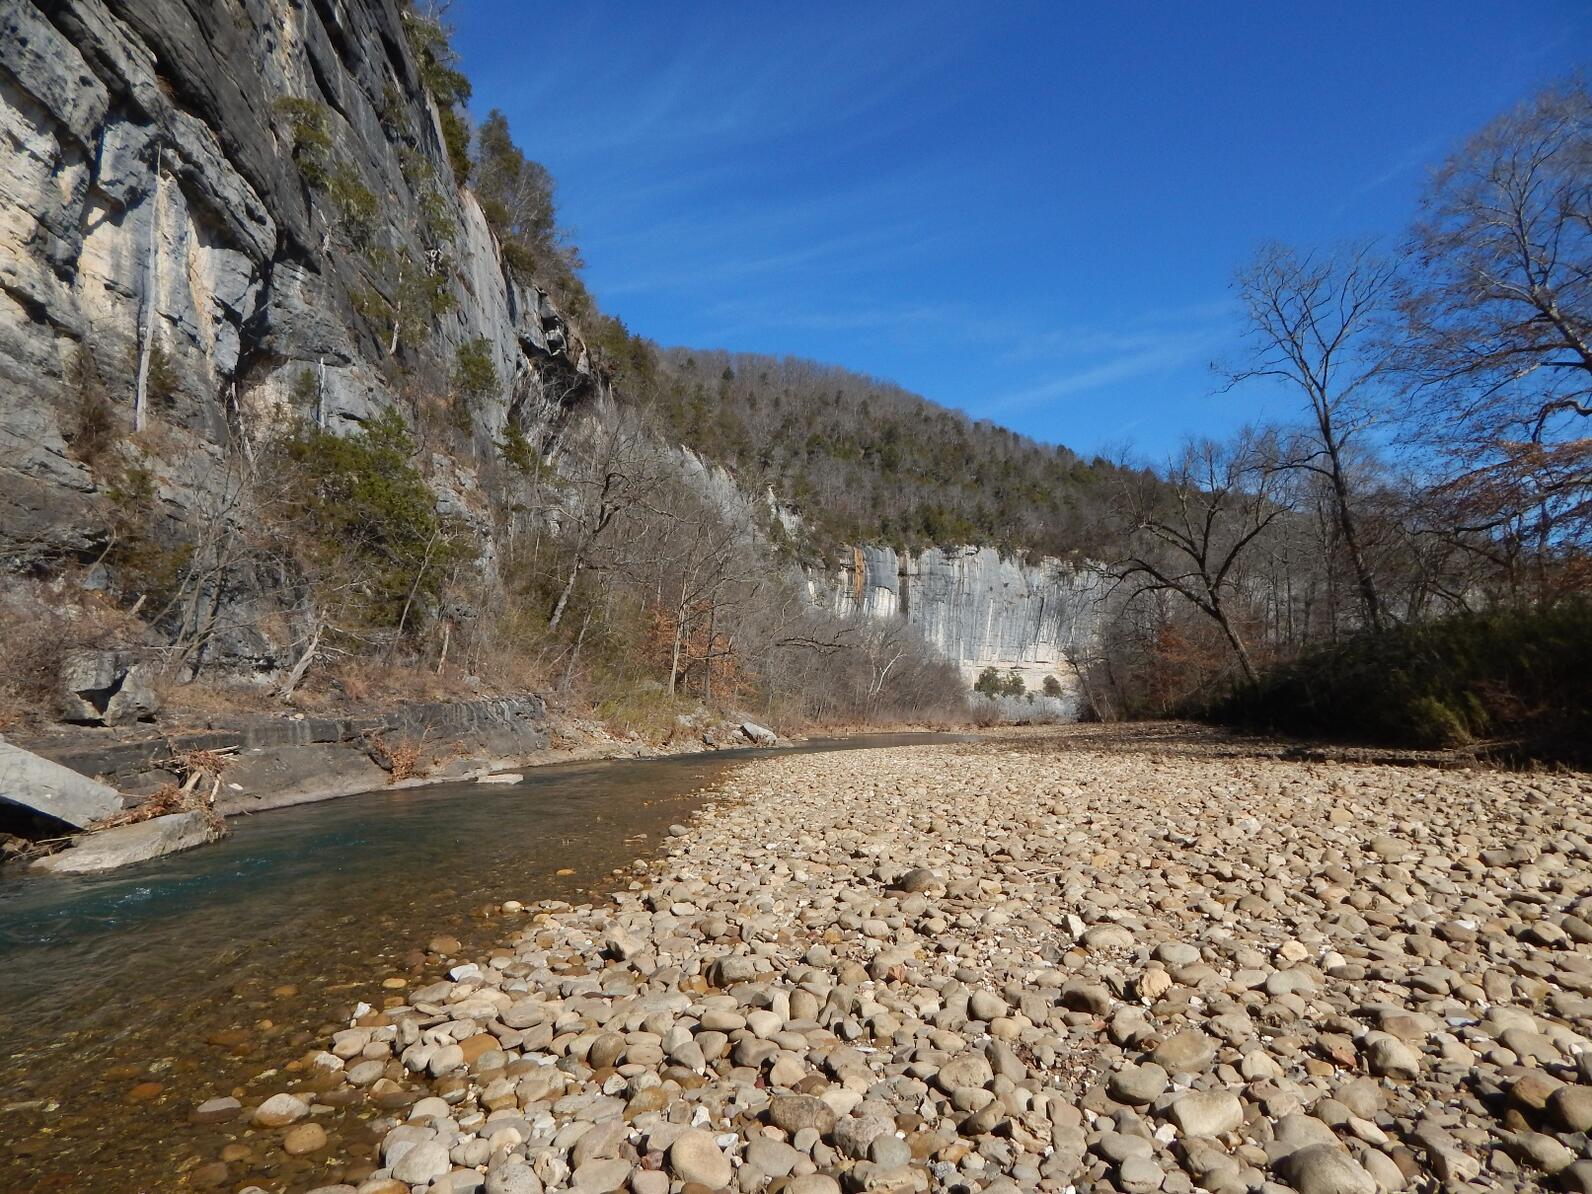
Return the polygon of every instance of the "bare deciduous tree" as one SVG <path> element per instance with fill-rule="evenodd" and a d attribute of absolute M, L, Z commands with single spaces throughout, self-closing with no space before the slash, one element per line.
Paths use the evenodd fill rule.
<path fill-rule="evenodd" d="M 631 507 L 649 502 L 662 486 L 665 474 L 659 446 L 637 413 L 623 407 L 609 407 L 598 412 L 592 434 L 575 438 L 565 459 L 569 482 L 569 498 L 556 509 L 562 533 L 571 546 L 566 577 L 549 619 L 549 630 L 557 630 L 581 575 L 597 555 L 617 517 Z"/>
<path fill-rule="evenodd" d="M 1356 583 L 1366 625 L 1378 626 L 1384 610 L 1363 541 L 1350 474 L 1349 447 L 1373 420 L 1377 395 L 1388 366 L 1377 340 L 1377 325 L 1393 298 L 1394 266 L 1363 244 L 1334 254 L 1300 253 L 1283 245 L 1268 245 L 1237 277 L 1237 288 L 1246 311 L 1254 354 L 1250 364 L 1230 374 L 1229 385 L 1265 377 L 1289 384 L 1305 399 L 1311 423 L 1289 467 L 1320 475 L 1331 489 L 1335 522 Z"/>
<path fill-rule="evenodd" d="M 1420 383 L 1430 389 L 1448 428 L 1473 437 L 1540 441 L 1546 425 L 1561 415 L 1592 419 L 1592 95 L 1583 83 L 1548 90 L 1482 129 L 1434 177 L 1412 240 L 1417 269 L 1406 305 L 1409 322 L 1405 359 Z"/>
<path fill-rule="evenodd" d="M 1278 476 L 1274 439 L 1247 431 L 1230 445 L 1207 440 L 1189 443 L 1168 468 L 1165 480 L 1143 472 L 1123 488 L 1124 510 L 1128 517 L 1126 554 L 1111 567 L 1117 581 L 1130 587 L 1131 595 L 1169 592 L 1181 597 L 1217 624 L 1245 678 L 1254 681 L 1257 672 L 1239 620 L 1243 599 L 1241 560 L 1254 542 L 1287 508 L 1278 501 Z"/>
<path fill-rule="evenodd" d="M 1428 444 L 1437 447 L 1448 475 L 1435 493 L 1473 543 L 1485 531 L 1512 560 L 1523 553 L 1534 563 L 1538 600 L 1549 595 L 1553 558 L 1568 543 L 1584 544 L 1592 525 L 1592 179 L 1592 94 L 1582 82 L 1548 89 L 1482 129 L 1434 177 L 1413 234 L 1411 281 L 1404 305 L 1407 321 L 1395 348 Z"/>

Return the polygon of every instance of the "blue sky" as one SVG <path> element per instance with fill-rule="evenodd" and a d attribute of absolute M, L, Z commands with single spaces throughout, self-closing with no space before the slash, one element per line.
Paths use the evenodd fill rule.
<path fill-rule="evenodd" d="M 1585 0 L 1305 3 L 746 4 L 732 3 L 528 5 L 507 0 L 457 0 L 448 15 L 475 92 L 474 113 L 503 108 L 519 143 L 558 179 L 560 210 L 588 261 L 587 280 L 603 307 L 658 342 L 812 357 L 895 381 L 934 400 L 1088 454 L 1123 447 L 1164 455 L 1185 433 L 1221 434 L 1248 419 L 1284 413 L 1276 393 L 1217 394 L 1210 362 L 1234 355 L 1240 330 L 1228 287 L 1234 269 L 1266 238 L 1314 245 L 1369 235 L 1398 236 L 1430 170 L 1456 142 L 1503 108 L 1588 62 L 1592 8 Z"/>

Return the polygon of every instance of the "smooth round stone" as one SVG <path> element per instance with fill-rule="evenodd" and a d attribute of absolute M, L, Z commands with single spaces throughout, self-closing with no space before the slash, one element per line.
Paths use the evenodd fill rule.
<path fill-rule="evenodd" d="M 255 1123 L 264 1127 L 283 1127 L 296 1122 L 309 1114 L 309 1105 L 293 1094 L 282 1093 L 270 1097 L 256 1108 L 253 1118 Z"/>
<path fill-rule="evenodd" d="M 484 1186 L 485 1194 L 543 1194 L 544 1185 L 529 1164 L 514 1158 L 488 1174 Z"/>
<path fill-rule="evenodd" d="M 328 1138 L 325 1129 L 316 1123 L 303 1123 L 290 1128 L 284 1134 L 282 1145 L 284 1151 L 293 1156 L 302 1155 L 320 1150 L 328 1144 Z"/>
<path fill-rule="evenodd" d="M 652 1086 L 637 1092 L 626 1105 L 624 1114 L 626 1119 L 633 1119 L 640 1115 L 664 1110 L 668 1106 L 670 1099 L 668 1091 L 663 1086 Z"/>
<path fill-rule="evenodd" d="M 867 1147 L 868 1159 L 883 1168 L 898 1168 L 910 1164 L 912 1157 L 911 1149 L 905 1140 L 888 1131 L 874 1138 Z"/>
<path fill-rule="evenodd" d="M 1278 1164 L 1278 1170 L 1299 1194 L 1378 1194 L 1377 1184 L 1368 1172 L 1346 1152 L 1333 1145 L 1315 1144 L 1289 1154 Z"/>
<path fill-rule="evenodd" d="M 839 1184 L 834 1178 L 822 1173 L 794 1176 L 785 1186 L 785 1194 L 840 1194 L 841 1188 Z"/>
<path fill-rule="evenodd" d="M 756 1036 L 761 1039 L 767 1039 L 784 1028 L 784 1018 L 771 1011 L 761 1009 L 750 1012 L 746 1017 L 746 1026 Z"/>
<path fill-rule="evenodd" d="M 788 1144 L 765 1137 L 759 1136 L 752 1139 L 745 1148 L 746 1161 L 768 1177 L 775 1178 L 788 1176 L 799 1162 L 807 1155 Z"/>
<path fill-rule="evenodd" d="M 1118 1169 L 1117 1186 L 1129 1194 L 1148 1194 L 1161 1189 L 1166 1175 L 1159 1165 L 1148 1157 L 1134 1156 L 1122 1162 Z"/>
<path fill-rule="evenodd" d="M 628 1161 L 612 1158 L 600 1158 L 588 1161 L 575 1170 L 571 1179 L 573 1188 L 585 1194 L 607 1194 L 624 1186 L 631 1175 L 632 1166 Z"/>
<path fill-rule="evenodd" d="M 1365 1043 L 1364 1050 L 1368 1066 L 1377 1075 L 1396 1079 L 1411 1080 L 1419 1076 L 1421 1069 L 1421 1058 L 1410 1046 L 1390 1035 L 1374 1035 Z"/>
<path fill-rule="evenodd" d="M 604 1033 L 593 1041 L 587 1055 L 588 1064 L 594 1069 L 604 1069 L 615 1065 L 625 1053 L 626 1045 L 625 1038 L 617 1033 Z"/>
<path fill-rule="evenodd" d="M 769 1104 L 769 1118 L 772 1123 L 788 1134 L 793 1135 L 805 1129 L 812 1129 L 825 1136 L 834 1128 L 837 1117 L 835 1110 L 822 1099 L 809 1095 L 776 1095 Z"/>
<path fill-rule="evenodd" d="M 392 1169 L 393 1177 L 412 1186 L 422 1186 L 443 1176 L 451 1170 L 451 1163 L 447 1148 L 437 1140 L 428 1140 L 416 1144 L 405 1152 Z"/>
<path fill-rule="evenodd" d="M 1115 924 L 1099 924 L 1086 929 L 1079 939 L 1084 948 L 1092 952 L 1131 948 L 1133 944 L 1133 936 L 1126 928 Z"/>
<path fill-rule="evenodd" d="M 1169 966 L 1182 966 L 1191 965 L 1201 960 L 1200 950 L 1193 945 L 1177 942 L 1166 942 L 1157 946 L 1153 957 Z"/>
<path fill-rule="evenodd" d="M 699 1183 L 711 1188 L 716 1188 L 729 1184 L 735 1174 L 731 1161 L 720 1149 L 712 1135 L 699 1129 L 688 1129 L 675 1140 L 668 1150 L 669 1167 L 682 1181 Z"/>
<path fill-rule="evenodd" d="M 1210 1068 L 1216 1058 L 1216 1043 L 1199 1029 L 1185 1029 L 1167 1038 L 1152 1052 L 1152 1060 L 1171 1074 L 1200 1072 Z"/>
<path fill-rule="evenodd" d="M 949 1093 L 957 1089 L 970 1087 L 983 1088 L 993 1079 L 993 1070 L 988 1060 L 983 1054 L 969 1050 L 960 1054 L 943 1064 L 935 1075 L 934 1082 L 943 1092 Z"/>
<path fill-rule="evenodd" d="M 1148 1157 L 1152 1155 L 1155 1147 L 1152 1141 L 1141 1136 L 1107 1130 L 1093 1146 L 1093 1150 L 1113 1163 L 1120 1164 L 1133 1157 Z"/>
<path fill-rule="evenodd" d="M 1592 1132 L 1592 1087 L 1578 1085 L 1560 1087 L 1548 1097 L 1547 1109 L 1551 1115 L 1564 1130 L 1572 1132 Z"/>
<path fill-rule="evenodd" d="M 970 997 L 968 1006 L 971 1018 L 982 1021 L 988 1021 L 1007 1016 L 1010 1009 L 1004 1000 L 987 991 L 975 991 Z"/>
<path fill-rule="evenodd" d="M 1534 1169 L 1550 1174 L 1555 1174 L 1569 1167 L 1576 1159 L 1576 1154 L 1555 1138 L 1544 1133 L 1532 1132 L 1522 1132 L 1506 1138 L 1505 1146 L 1511 1156 Z"/>
<path fill-rule="evenodd" d="M 1112 1097 L 1120 1102 L 1136 1106 L 1149 1104 L 1166 1091 L 1170 1076 L 1162 1066 L 1152 1061 L 1137 1065 L 1130 1065 L 1110 1076 L 1107 1083 L 1108 1090 Z"/>
<path fill-rule="evenodd" d="M 1188 1092 L 1177 1097 L 1170 1106 L 1170 1116 L 1184 1136 L 1214 1137 L 1238 1130 L 1244 1122 L 1243 1105 L 1237 1096 L 1228 1091 Z"/>
<path fill-rule="evenodd" d="M 211 1124 L 229 1121 L 241 1113 L 241 1103 L 236 1098 L 228 1097 L 209 1099 L 201 1104 L 195 1109 L 194 1118 L 197 1123 Z"/>

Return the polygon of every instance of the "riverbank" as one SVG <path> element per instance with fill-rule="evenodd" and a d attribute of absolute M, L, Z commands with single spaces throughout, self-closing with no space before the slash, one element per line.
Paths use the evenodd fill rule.
<path fill-rule="evenodd" d="M 275 1067 L 345 1020 L 355 1001 L 381 1005 L 386 977 L 405 975 L 417 984 L 428 971 L 428 942 L 446 937 L 466 956 L 483 956 L 526 922 L 525 913 L 502 910 L 506 891 L 525 903 L 548 898 L 580 903 L 605 894 L 639 854 L 652 851 L 728 770 L 759 753 L 731 751 L 651 759 L 578 762 L 527 769 L 518 783 L 392 788 L 233 819 L 231 835 L 215 845 L 110 872 L 0 882 L 0 1184 L 0 1189 L 137 1194 L 201 1182 L 203 1163 L 243 1144 L 234 1124 L 194 1125 L 194 1090 L 226 1090 L 250 1105 L 274 1093 L 285 1072 Z M 278 1189 L 303 1189 L 326 1155 L 289 1158 L 268 1139 L 247 1138 L 248 1162 L 228 1153 L 234 1173 L 247 1169 Z M 367 1157 L 375 1145 L 365 1121 L 375 1109 L 358 1100 L 318 1118 L 342 1151 Z M 784 752 L 853 750 L 942 739 L 890 736 L 811 741 Z"/>
<path fill-rule="evenodd" d="M 473 781 L 505 781 L 504 772 L 603 759 L 649 759 L 736 749 L 786 747 L 808 741 L 806 734 L 781 736 L 755 722 L 702 715 L 683 719 L 660 739 L 550 708 L 535 695 L 462 701 L 409 703 L 380 710 L 354 710 L 342 716 L 290 714 L 222 717 L 194 726 L 97 728 L 63 727 L 18 739 L 38 757 L 120 789 L 125 806 L 112 820 L 115 830 L 62 838 L 59 824 L 44 818 L 27 821 L 27 792 L 6 793 L 24 805 L 20 818 L 0 827 L 24 830 L 29 836 L 5 838 L 4 858 L 10 866 L 65 872 L 102 870 L 217 841 L 227 832 L 222 819 L 385 789 L 406 789 Z"/>
<path fill-rule="evenodd" d="M 1309 1194 L 1418 1188 L 1535 1189 L 1551 1175 L 1572 1190 L 1592 1188 L 1586 1131 L 1592 1127 L 1592 783 L 1587 777 L 1357 765 L 1236 756 L 1230 743 L 1127 731 L 1110 745 L 1084 727 L 970 744 L 770 758 L 735 769 L 656 862 L 619 883 L 611 904 L 536 903 L 503 947 L 472 955 L 438 939 L 416 973 L 390 975 L 383 1008 L 360 1007 L 339 1029 L 307 1043 L 269 1099 L 233 1104 L 225 1091 L 194 1089 L 201 1116 L 225 1118 L 257 1162 L 285 1152 L 319 1162 L 319 1186 L 373 1194 L 457 1191 L 771 1189 L 790 1191 L 1063 1188 L 1241 1191 L 1272 1183 Z M 329 1107 L 364 1105 L 381 1147 L 368 1155 L 320 1129 Z M 287 1187 L 222 1155 L 201 1167 L 218 1186 Z"/>

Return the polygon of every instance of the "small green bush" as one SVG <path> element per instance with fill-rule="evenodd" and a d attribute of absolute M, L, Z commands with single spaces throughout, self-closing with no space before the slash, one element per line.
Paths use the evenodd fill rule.
<path fill-rule="evenodd" d="M 468 180 L 471 166 L 469 153 L 470 129 L 457 109 L 467 104 L 472 94 L 472 87 L 467 77 L 457 68 L 458 56 L 451 43 L 448 29 L 439 21 L 411 10 L 403 12 L 404 31 L 419 71 L 422 83 L 436 101 L 441 119 L 444 142 L 457 185 L 464 186 Z"/>
<path fill-rule="evenodd" d="M 402 416 L 389 409 L 352 436 L 340 436 L 301 422 L 275 446 L 286 499 L 279 530 L 323 594 L 323 604 L 340 606 L 347 616 L 342 621 L 377 628 L 396 628 L 409 606 L 411 628 L 434 605 L 450 569 L 468 552 L 464 537 L 445 525 L 436 511 L 435 498 L 411 459 L 414 448 Z"/>
<path fill-rule="evenodd" d="M 510 466 L 523 475 L 528 477 L 536 475 L 542 469 L 542 460 L 539 452 L 518 424 L 511 423 L 506 429 L 503 440 L 499 442 L 497 446 L 503 458 Z"/>
<path fill-rule="evenodd" d="M 328 182 L 328 161 L 332 147 L 329 110 L 325 105 L 302 97 L 284 96 L 275 101 L 272 111 L 286 124 L 291 140 L 291 156 L 305 182 L 315 189 L 323 188 Z"/>
<path fill-rule="evenodd" d="M 363 183 L 357 173 L 345 165 L 340 165 L 331 175 L 326 184 L 326 192 L 335 207 L 342 227 L 355 245 L 362 246 L 369 244 L 375 233 L 380 212 L 378 199 Z"/>
<path fill-rule="evenodd" d="M 493 361 L 491 342 L 484 338 L 475 338 L 457 347 L 453 381 L 457 390 L 473 399 L 485 398 L 498 388 L 498 375 Z"/>

